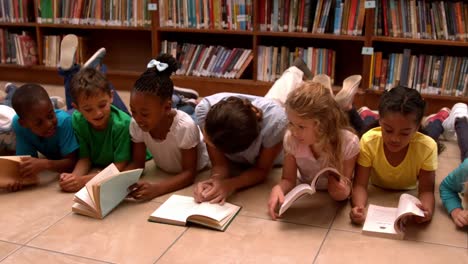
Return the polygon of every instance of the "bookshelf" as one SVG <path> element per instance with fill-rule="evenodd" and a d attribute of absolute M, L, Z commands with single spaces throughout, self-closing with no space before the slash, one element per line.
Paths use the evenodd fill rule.
<path fill-rule="evenodd" d="M 273 83 L 258 80 L 257 73 L 259 67 L 258 46 L 314 47 L 331 49 L 336 52 L 334 88 L 336 91 L 348 75 L 360 74 L 364 77 L 355 102 L 358 107 L 364 105 L 375 108 L 382 91 L 369 89 L 373 56 L 361 54 L 363 47 L 370 47 L 385 54 L 395 52 L 402 53 L 405 48 L 410 48 L 414 54 L 446 54 L 450 56 L 466 56 L 468 49 L 468 42 L 460 40 L 448 40 L 416 39 L 400 37 L 382 36 L 373 33 L 377 17 L 373 8 L 365 9 L 365 14 L 362 35 L 336 35 L 332 33 L 280 32 L 260 30 L 262 21 L 260 17 L 262 12 L 260 4 L 266 1 L 260 1 L 252 1 L 252 30 L 230 30 L 210 28 L 204 29 L 170 27 L 160 26 L 159 11 L 151 11 L 151 25 L 146 27 L 109 26 L 99 25 L 51 24 L 32 22 L 21 23 L 0 22 L 0 28 L 14 32 L 29 31 L 35 34 L 38 47 L 38 57 L 40 65 L 28 67 L 0 63 L 0 79 L 5 80 L 59 84 L 63 83 L 55 68 L 43 66 L 43 36 L 48 35 L 73 33 L 86 38 L 86 58 L 100 47 L 105 47 L 108 51 L 104 62 L 109 66 L 108 78 L 119 90 L 129 90 L 138 76 L 143 72 L 149 59 L 156 56 L 161 51 L 161 42 L 164 40 L 207 45 L 221 45 L 231 48 L 239 48 L 252 49 L 253 60 L 239 79 L 230 79 L 186 76 L 178 75 L 172 77 L 177 86 L 194 88 L 203 96 L 225 91 L 264 95 Z M 468 102 L 468 97 L 425 94 L 423 96 L 429 103 L 428 112 L 435 112 L 443 106 L 450 106 L 459 101 Z M 153 3 L 158 3 L 158 0 L 149 0 Z M 35 6 L 36 17 L 39 15 Z M 33 1 L 36 6 L 38 1 Z M 376 1 L 377 5 L 382 1 Z"/>

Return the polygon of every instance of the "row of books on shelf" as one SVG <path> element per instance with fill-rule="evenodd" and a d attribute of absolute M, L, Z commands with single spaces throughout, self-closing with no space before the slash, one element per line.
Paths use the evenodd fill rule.
<path fill-rule="evenodd" d="M 62 38 L 63 40 L 64 35 L 47 35 L 43 37 L 43 64 L 48 67 L 58 67 L 60 58 L 60 45 Z M 85 60 L 85 52 L 84 37 L 78 36 L 78 44 L 77 49 L 75 55 L 75 62 L 80 65 L 84 64 Z"/>
<path fill-rule="evenodd" d="M 398 84 L 416 89 L 423 94 L 432 94 L 456 96 L 468 96 L 468 57 L 439 56 L 435 55 L 411 55 L 411 49 L 405 49 L 403 53 L 390 53 L 385 59 L 382 52 L 375 52 L 371 69 L 371 87 L 375 90 L 380 90 L 389 89 Z"/>
<path fill-rule="evenodd" d="M 173 55 L 179 63 L 179 68 L 176 72 L 176 75 L 197 76 L 223 78 L 240 78 L 253 59 L 253 54 L 251 49 L 234 48 L 232 49 L 221 46 L 201 45 L 186 43 L 171 42 L 164 40 L 161 45 L 161 52 Z"/>
<path fill-rule="evenodd" d="M 15 64 L 25 66 L 37 65 L 38 61 L 37 54 L 37 50 L 36 43 L 33 37 L 32 37 L 25 32 L 21 34 L 17 34 L 11 33 L 5 30 L 0 28 L 0 62 L 2 63 Z"/>
<path fill-rule="evenodd" d="M 320 33 L 328 33 L 348 35 L 362 35 L 365 15 L 365 0 L 284 0 L 260 0 L 259 21 L 261 31 L 303 32 Z"/>
<path fill-rule="evenodd" d="M 279 78 L 286 69 L 291 66 L 295 58 L 299 57 L 303 59 L 307 66 L 311 71 L 314 76 L 318 74 L 326 74 L 330 76 L 332 83 L 334 82 L 335 70 L 335 65 L 336 51 L 329 49 L 309 47 L 305 48 L 300 47 L 290 50 L 288 47 L 258 46 L 258 57 L 257 80 L 272 82 Z"/>
<path fill-rule="evenodd" d="M 468 40 L 468 1 L 440 1 L 418 0 L 377 0 L 375 14 L 374 34 L 383 36 L 400 37 L 420 39 L 455 40 Z"/>
<path fill-rule="evenodd" d="M 0 3 L 0 22 L 22 23 L 26 22 L 30 22 L 34 21 L 34 7 L 33 0 L 2 0 Z"/>
<path fill-rule="evenodd" d="M 243 30 L 253 30 L 252 20 L 253 14 L 253 0 L 159 0 L 160 27 L 167 27 L 191 28 L 204 29 L 220 29 Z"/>
<path fill-rule="evenodd" d="M 147 7 L 151 0 L 77 0 L 73 1 L 65 0 L 37 0 L 39 15 L 37 19 L 37 23 L 53 23 L 58 24 L 62 23 L 75 24 L 97 25 L 118 26 L 147 26 L 151 25 L 151 16 Z"/>

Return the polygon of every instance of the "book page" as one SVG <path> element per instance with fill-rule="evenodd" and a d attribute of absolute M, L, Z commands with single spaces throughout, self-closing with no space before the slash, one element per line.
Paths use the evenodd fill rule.
<path fill-rule="evenodd" d="M 303 183 L 305 184 L 300 184 L 295 187 L 285 196 L 284 201 L 279 210 L 279 215 L 281 215 L 298 199 L 303 195 L 305 194 L 309 194 L 311 195 L 315 193 L 315 188 L 308 184 Z"/>
<path fill-rule="evenodd" d="M 136 170 L 125 171 L 117 174 L 112 177 L 107 179 L 100 184 L 98 196 L 98 203 L 101 214 L 104 217 L 124 199 L 129 193 L 128 188 L 132 185 L 136 183 L 139 179 L 143 169 L 134 169 Z"/>
<path fill-rule="evenodd" d="M 94 192 L 92 186 L 99 183 L 101 181 L 108 178 L 112 177 L 112 176 L 117 174 L 120 172 L 117 168 L 114 163 L 112 163 L 96 175 L 90 180 L 87 182 L 85 186 L 89 194 L 89 195 L 95 204 L 97 204 L 97 201 L 93 198 L 95 197 Z"/>
<path fill-rule="evenodd" d="M 205 203 L 196 204 L 196 205 L 191 211 L 190 215 L 201 215 L 215 220 L 219 222 L 235 212 L 238 208 L 238 206 L 229 203 L 225 203 L 224 205 L 215 204 L 211 204 L 208 202 L 203 202 Z"/>
<path fill-rule="evenodd" d="M 394 224 L 396 219 L 397 208 L 378 206 L 370 204 L 372 205 L 369 205 L 367 214 L 365 222 L 363 226 L 363 232 L 370 232 L 390 234 L 397 234 L 397 232 L 394 228 Z"/>
<path fill-rule="evenodd" d="M 192 211 L 192 209 L 198 205 L 194 200 L 193 197 L 190 197 L 178 195 L 173 195 L 167 200 L 158 208 L 150 215 L 150 219 L 158 220 L 162 222 L 167 222 L 184 225 L 186 223 L 186 219 L 188 218 Z M 168 220 L 170 221 L 163 221 Z"/>
<path fill-rule="evenodd" d="M 86 188 L 87 187 L 83 187 L 76 193 L 75 194 L 75 198 L 82 202 L 87 204 L 91 207 L 95 209 L 96 209 L 96 206 L 94 202 L 90 196 Z"/>
<path fill-rule="evenodd" d="M 424 212 L 416 205 L 421 203 L 419 199 L 409 194 L 404 193 L 400 197 L 397 212 L 395 226 L 395 228 L 398 232 L 402 232 L 401 228 L 403 224 L 404 219 L 409 216 L 414 215 L 422 217 L 424 217 Z"/>
<path fill-rule="evenodd" d="M 323 175 L 326 176 L 331 175 L 335 177 L 335 179 L 340 180 L 340 178 L 345 177 L 336 169 L 331 167 L 328 167 L 321 169 L 316 175 L 313 181 L 314 184 L 317 180 L 315 179 L 317 179 Z M 312 184 L 310 184 L 314 186 L 316 185 Z"/>

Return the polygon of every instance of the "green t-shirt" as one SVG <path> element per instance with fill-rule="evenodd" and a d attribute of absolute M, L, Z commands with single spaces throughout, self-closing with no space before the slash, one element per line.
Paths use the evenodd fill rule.
<path fill-rule="evenodd" d="M 131 140 L 129 132 L 129 128 L 131 117 L 114 106 L 111 106 L 111 114 L 108 125 L 105 130 L 95 130 L 87 121 L 79 111 L 74 111 L 72 118 L 72 125 L 79 143 L 80 145 L 79 153 L 81 158 L 90 158 L 93 165 L 105 167 L 114 162 L 122 162 L 131 160 Z"/>

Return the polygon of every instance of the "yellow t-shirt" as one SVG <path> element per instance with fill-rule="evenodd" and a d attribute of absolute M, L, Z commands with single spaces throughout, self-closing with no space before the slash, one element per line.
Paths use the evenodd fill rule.
<path fill-rule="evenodd" d="M 360 144 L 360 154 L 358 160 L 358 164 L 365 167 L 371 167 L 370 175 L 370 179 L 373 184 L 383 188 L 402 190 L 416 189 L 417 179 L 421 169 L 428 171 L 435 171 L 437 168 L 437 145 L 433 139 L 421 133 L 417 132 L 410 141 L 408 150 L 405 158 L 398 166 L 394 167 L 387 160 L 384 151 L 381 126 L 370 130 L 361 137 Z"/>

